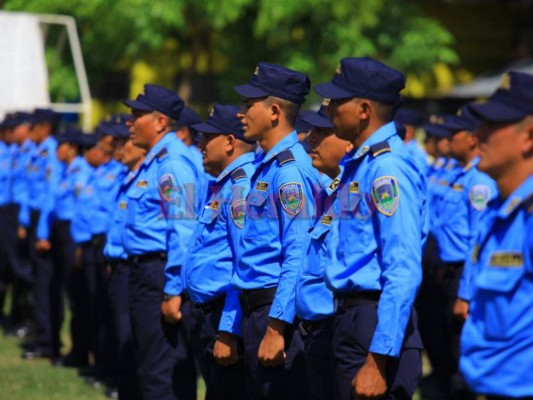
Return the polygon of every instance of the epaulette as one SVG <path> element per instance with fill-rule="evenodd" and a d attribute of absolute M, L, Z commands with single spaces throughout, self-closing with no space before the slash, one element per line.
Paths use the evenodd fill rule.
<path fill-rule="evenodd" d="M 162 160 L 164 158 L 168 155 L 168 152 L 166 148 L 163 148 L 162 150 L 157 153 L 156 157 L 158 160 Z"/>
<path fill-rule="evenodd" d="M 236 168 L 231 174 L 231 178 L 233 182 L 235 182 L 240 179 L 245 178 L 247 178 L 247 175 L 243 168 Z"/>
<path fill-rule="evenodd" d="M 285 150 L 276 155 L 276 158 L 279 164 L 282 165 L 283 165 L 289 162 L 295 161 L 295 159 L 292 152 L 288 149 Z"/>
<path fill-rule="evenodd" d="M 370 146 L 370 150 L 371 154 L 375 157 L 379 155 L 387 152 L 391 152 L 391 148 L 388 142 L 387 141 L 383 141 L 377 143 Z"/>
<path fill-rule="evenodd" d="M 533 194 L 531 194 L 523 201 L 523 205 L 528 215 L 529 215 L 533 214 Z"/>

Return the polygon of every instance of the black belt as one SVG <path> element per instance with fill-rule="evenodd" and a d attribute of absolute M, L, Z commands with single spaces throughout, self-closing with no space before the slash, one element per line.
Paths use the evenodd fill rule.
<path fill-rule="evenodd" d="M 166 252 L 155 252 L 151 253 L 144 253 L 146 254 L 128 256 L 127 261 L 129 262 L 127 263 L 139 264 L 148 263 L 158 261 L 166 261 L 167 257 L 167 256 Z"/>
<path fill-rule="evenodd" d="M 461 262 L 445 262 L 445 266 L 448 268 L 453 269 L 458 269 L 463 268 L 464 264 L 464 261 L 459 261 Z"/>
<path fill-rule="evenodd" d="M 333 317 L 328 317 L 318 320 L 303 320 L 299 322 L 298 328 L 303 336 L 331 326 L 333 321 Z"/>
<path fill-rule="evenodd" d="M 242 290 L 239 295 L 240 304 L 244 312 L 248 312 L 252 311 L 257 308 L 272 303 L 274 299 L 277 289 L 277 287 L 271 287 L 273 288 L 262 289 L 246 290 Z"/>
<path fill-rule="evenodd" d="M 224 307 L 226 295 L 221 295 L 216 298 L 208 302 L 195 304 L 195 307 L 199 309 L 204 317 L 205 317 L 210 313 L 214 311 L 214 310 L 221 309 Z"/>
<path fill-rule="evenodd" d="M 371 304 L 375 304 L 379 302 L 381 291 L 359 291 L 355 292 L 349 292 L 337 293 L 334 295 L 337 307 L 349 308 L 358 306 L 363 305 Z"/>

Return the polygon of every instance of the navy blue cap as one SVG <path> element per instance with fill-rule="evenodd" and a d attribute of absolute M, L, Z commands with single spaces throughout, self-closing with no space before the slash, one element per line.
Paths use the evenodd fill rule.
<path fill-rule="evenodd" d="M 178 127 L 182 127 L 186 126 L 189 127 L 195 124 L 201 123 L 202 122 L 200 117 L 195 111 L 188 107 L 185 107 L 182 112 L 178 120 L 177 121 L 177 125 Z"/>
<path fill-rule="evenodd" d="M 394 120 L 394 122 L 396 130 L 398 136 L 403 140 L 406 138 L 407 132 L 405 126 L 405 124 L 396 120 Z"/>
<path fill-rule="evenodd" d="M 423 118 L 422 113 L 416 110 L 404 108 L 400 108 L 397 112 L 395 117 L 395 121 L 401 124 L 406 125 L 411 125 L 416 127 L 421 126 L 423 122 Z"/>
<path fill-rule="evenodd" d="M 56 124 L 59 122 L 60 118 L 60 114 L 50 109 L 48 109 L 36 108 L 33 113 L 32 116 L 32 120 L 31 122 L 35 124 L 40 123 L 45 123 Z"/>
<path fill-rule="evenodd" d="M 234 90 L 243 97 L 252 99 L 273 96 L 298 104 L 304 103 L 305 97 L 309 92 L 310 88 L 310 80 L 305 74 L 277 65 L 264 62 L 260 62 L 257 66 L 253 75 L 249 83 L 233 87 Z"/>
<path fill-rule="evenodd" d="M 479 117 L 470 110 L 470 105 L 465 105 L 459 109 L 456 116 L 451 116 L 445 119 L 443 126 L 447 129 L 455 133 L 462 131 L 466 131 L 473 132 L 481 125 L 482 121 Z"/>
<path fill-rule="evenodd" d="M 322 104 L 318 111 L 304 116 L 302 119 L 313 127 L 322 128 L 333 128 L 334 126 L 325 112 L 325 110 L 329 102 L 326 98 Z"/>
<path fill-rule="evenodd" d="M 310 110 L 300 110 L 298 114 L 294 125 L 294 129 L 295 129 L 297 133 L 303 132 L 307 132 L 313 129 L 313 126 L 308 123 L 304 120 L 305 117 L 315 113 L 314 111 Z"/>
<path fill-rule="evenodd" d="M 23 112 L 15 112 L 17 113 L 8 114 L 5 119 L 2 125 L 6 128 L 11 129 L 23 124 L 33 124 L 33 116 L 31 113 Z"/>
<path fill-rule="evenodd" d="M 427 136 L 438 138 L 450 138 L 453 134 L 453 132 L 445 127 L 445 122 L 451 118 L 455 118 L 455 115 L 448 114 L 446 115 L 432 115 L 429 120 L 429 122 L 422 125 L 422 127 L 426 133 Z"/>
<path fill-rule="evenodd" d="M 97 144 L 99 139 L 97 135 L 93 134 L 81 133 L 81 134 L 78 139 L 78 143 L 80 146 L 88 149 L 93 147 Z"/>
<path fill-rule="evenodd" d="M 131 120 L 131 116 L 127 114 L 122 113 L 120 114 L 115 114 L 111 117 L 113 117 L 113 126 L 112 124 L 113 137 L 123 139 L 127 139 L 130 137 L 130 133 L 129 128 L 126 124 L 126 122 Z"/>
<path fill-rule="evenodd" d="M 55 137 L 55 138 L 59 144 L 66 143 L 80 145 L 82 145 L 82 136 L 84 135 L 82 130 L 76 127 L 72 126 L 66 126 L 61 129 Z"/>
<path fill-rule="evenodd" d="M 245 138 L 242 121 L 236 116 L 240 109 L 239 106 L 219 104 L 215 104 L 208 117 L 205 122 L 192 125 L 193 128 L 200 132 L 210 134 L 221 134 L 225 135 L 232 134 L 237 138 L 248 143 L 255 143 Z"/>
<path fill-rule="evenodd" d="M 185 106 L 183 100 L 174 92 L 162 86 L 151 84 L 144 84 L 144 93 L 138 95 L 135 100 L 124 100 L 123 103 L 130 108 L 143 111 L 157 111 L 175 120 L 179 120 L 181 113 Z"/>
<path fill-rule="evenodd" d="M 315 87 L 315 91 L 321 96 L 325 98 L 336 99 L 343 99 L 356 97 L 378 101 L 382 103 L 396 105 L 401 104 L 401 99 L 400 92 L 405 86 L 405 76 L 400 72 L 376 60 L 366 57 L 360 58 L 342 58 L 335 75 L 331 81 L 326 83 L 320 84 Z"/>
<path fill-rule="evenodd" d="M 510 71 L 503 76 L 500 86 L 492 95 L 486 103 L 473 103 L 469 105 L 470 110 L 484 120 L 492 122 L 514 122 L 520 120 L 529 115 L 533 115 L 533 75 L 515 71 Z"/>

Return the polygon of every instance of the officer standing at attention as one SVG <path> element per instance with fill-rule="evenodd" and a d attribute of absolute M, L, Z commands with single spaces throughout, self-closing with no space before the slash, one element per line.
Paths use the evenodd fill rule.
<path fill-rule="evenodd" d="M 471 114 L 466 107 L 462 107 L 457 116 L 453 116 L 446 119 L 442 127 L 450 132 L 449 140 L 450 156 L 459 162 L 461 168 L 449 183 L 448 188 L 444 191 L 442 200 L 436 213 L 441 216 L 440 224 L 436 232 L 440 259 L 443 263 L 444 272 L 443 279 L 443 295 L 445 306 L 445 320 L 446 324 L 444 354 L 447 360 L 446 387 L 450 399 L 472 399 L 476 396 L 468 391 L 464 380 L 458 372 L 459 356 L 459 344 L 462 326 L 463 322 L 453 317 L 453 309 L 457 299 L 457 292 L 465 260 L 471 252 L 474 234 L 480 226 L 480 219 L 489 201 L 497 195 L 497 189 L 493 180 L 489 176 L 477 170 L 479 148 L 477 139 L 473 134 L 480 121 Z"/>
<path fill-rule="evenodd" d="M 249 399 L 271 398 L 282 399 L 308 398 L 306 377 L 302 354 L 303 344 L 295 324 L 295 287 L 302 261 L 305 257 L 309 239 L 307 233 L 313 222 L 315 214 L 315 195 L 320 189 L 319 176 L 311 164 L 311 160 L 298 140 L 294 125 L 300 106 L 309 90 L 310 82 L 306 75 L 280 66 L 267 63 L 259 63 L 250 82 L 234 88 L 244 99 L 238 115 L 244 125 L 245 139 L 258 141 L 264 152 L 257 161 L 257 169 L 251 180 L 251 189 L 247 201 L 239 256 L 233 283 L 240 291 L 240 301 L 242 308 L 242 335 L 244 347 L 245 376 Z"/>
<path fill-rule="evenodd" d="M 424 150 L 420 146 L 416 138 L 416 129 L 422 125 L 423 119 L 421 113 L 416 110 L 404 108 L 400 108 L 396 114 L 395 121 L 403 125 L 405 129 L 405 135 L 404 142 L 410 154 L 413 158 L 422 172 L 428 169 L 428 157 Z"/>
<path fill-rule="evenodd" d="M 126 193 L 146 155 L 146 150 L 133 145 L 132 140 L 127 140 L 122 149 L 120 162 L 126 166 L 129 172 L 122 179 L 118 194 L 114 202 L 115 208 L 112 214 L 112 223 L 106 235 L 106 243 L 103 251 L 108 263 L 110 273 L 108 289 L 112 318 L 117 339 L 117 353 L 113 354 L 117 359 L 118 368 L 118 395 L 120 399 L 133 399 L 140 398 L 140 390 L 138 382 L 136 364 L 136 357 L 131 329 L 131 323 L 129 307 L 129 281 L 130 269 L 126 261 L 127 257 L 123 244 L 124 225 L 126 220 L 127 198 Z M 118 123 L 112 127 L 119 133 L 128 129 L 124 124 Z"/>
<path fill-rule="evenodd" d="M 247 196 L 250 189 L 250 179 L 254 171 L 254 142 L 245 139 L 241 121 L 236 117 L 240 107 L 229 105 L 216 104 L 206 122 L 192 126 L 204 135 L 198 146 L 202 152 L 205 171 L 217 179 L 210 187 L 210 197 L 198 219 L 198 223 L 187 258 L 186 277 L 188 290 L 195 307 L 199 308 L 203 317 L 200 336 L 207 392 L 206 396 L 210 399 L 246 399 L 246 390 L 243 384 L 244 374 L 242 362 L 238 362 L 238 347 L 242 351 L 242 345 L 235 335 L 240 335 L 240 315 L 234 315 L 238 310 L 238 292 L 232 288 L 231 283 L 238 252 Z M 228 350 L 227 358 L 220 359 L 220 366 L 215 360 L 213 351 L 218 336 L 219 346 Z M 234 313 L 221 323 L 221 316 L 226 301 L 231 308 L 229 313 Z"/>
<path fill-rule="evenodd" d="M 422 345 L 417 328 L 413 305 L 422 276 L 421 261 L 423 246 L 427 236 L 426 184 L 423 172 L 419 170 L 397 133 L 393 119 L 401 98 L 399 92 L 404 88 L 405 80 L 403 74 L 371 58 L 343 58 L 332 81 L 316 86 L 316 93 L 331 100 L 326 110 L 334 125 L 337 136 L 351 142 L 355 148 L 347 155 L 337 197 L 340 206 L 339 241 L 336 254 L 338 262 L 326 263 L 326 282 L 334 292 L 337 305 L 335 317 L 332 344 L 336 382 L 336 399 L 349 399 L 354 392 L 357 399 L 378 397 L 387 394 L 396 398 L 411 398 L 416 388 L 421 372 L 421 355 Z"/>
<path fill-rule="evenodd" d="M 186 252 L 196 221 L 196 176 L 194 166 L 188 157 L 188 149 L 176 136 L 174 128 L 184 106 L 182 99 L 173 92 L 161 86 L 146 84 L 144 93 L 137 96 L 136 100 L 125 100 L 125 104 L 132 109 L 132 120 L 128 122 L 133 144 L 147 150 L 147 155 L 127 191 L 126 218 L 123 243 L 127 254 L 130 271 L 130 307 L 133 334 L 135 339 L 142 396 L 145 399 L 196 399 L 196 393 L 189 393 L 179 381 L 187 371 L 179 371 L 177 350 L 183 286 L 181 272 L 184 265 Z"/>
<path fill-rule="evenodd" d="M 460 368 L 470 388 L 476 393 L 485 395 L 487 400 L 518 399 L 533 399 L 533 381 L 530 374 L 533 369 L 533 261 L 533 163 L 533 75 L 513 71 L 504 75 L 501 85 L 486 103 L 469 105 L 470 110 L 483 119 L 484 123 L 476 132 L 480 143 L 480 149 L 478 169 L 486 173 L 495 180 L 499 190 L 499 197 L 489 203 L 479 232 L 474 242 L 475 246 L 470 260 L 464 268 L 469 277 L 461 284 L 460 293 L 467 293 L 464 300 L 470 300 L 469 315 L 462 330 Z"/>
<path fill-rule="evenodd" d="M 39 357 L 59 357 L 59 349 L 52 338 L 53 332 L 51 301 L 51 280 L 53 276 L 53 265 L 51 257 L 51 243 L 50 239 L 51 217 L 54 209 L 55 193 L 63 169 L 56 157 L 57 142 L 52 135 L 56 130 L 59 123 L 59 114 L 47 109 L 35 109 L 33 116 L 33 123 L 30 133 L 30 137 L 37 146 L 29 162 L 28 173 L 28 180 L 31 191 L 28 200 L 30 226 L 28 230 L 28 240 L 30 248 L 30 255 L 34 269 L 34 283 L 36 340 L 35 347 L 26 350 L 23 354 L 24 358 L 31 359 Z"/>
<path fill-rule="evenodd" d="M 320 400 L 327 400 L 332 398 L 334 391 L 334 383 L 331 347 L 330 347 L 333 324 L 334 304 L 333 294 L 325 284 L 324 274 L 326 263 L 335 261 L 327 256 L 335 252 L 338 242 L 338 231 L 330 228 L 338 223 L 338 214 L 334 202 L 340 180 L 341 168 L 339 162 L 351 148 L 350 143 L 337 137 L 334 132 L 333 125 L 324 111 L 327 101 L 325 101 L 319 111 L 302 116 L 303 121 L 312 127 L 307 139 L 310 149 L 311 164 L 330 180 L 317 199 L 317 218 L 314 226 L 310 231 L 311 242 L 307 252 L 307 258 L 300 272 L 296 288 L 296 314 L 300 318 L 299 331 L 303 338 L 307 375 L 311 399 Z"/>

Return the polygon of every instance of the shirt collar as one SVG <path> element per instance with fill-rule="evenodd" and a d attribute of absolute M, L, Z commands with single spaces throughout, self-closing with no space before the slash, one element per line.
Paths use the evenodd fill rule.
<path fill-rule="evenodd" d="M 170 131 L 163 135 L 163 136 L 156 144 L 148 153 L 143 163 L 145 165 L 149 165 L 162 149 L 166 147 L 170 143 L 175 140 L 179 140 L 176 135 L 175 131 Z"/>
<path fill-rule="evenodd" d="M 390 122 L 382 126 L 368 137 L 358 149 L 351 150 L 353 151 L 348 154 L 349 161 L 354 161 L 358 159 L 367 154 L 371 146 L 378 143 L 385 141 L 389 139 L 396 134 L 396 128 L 394 122 Z"/>
<path fill-rule="evenodd" d="M 533 175 L 531 175 L 506 199 L 502 203 L 501 199 L 498 199 L 500 205 L 497 212 L 499 218 L 505 219 L 526 199 L 532 194 L 533 190 Z"/>
<path fill-rule="evenodd" d="M 228 176 L 235 170 L 245 164 L 253 162 L 255 159 L 255 154 L 251 152 L 243 154 L 229 164 L 222 172 L 217 178 L 216 181 L 219 182 Z"/>
<path fill-rule="evenodd" d="M 266 163 L 283 151 L 291 147 L 295 144 L 298 143 L 298 139 L 296 131 L 292 131 L 291 133 L 286 136 L 277 143 L 274 146 L 263 158 L 261 161 L 262 163 Z"/>
<path fill-rule="evenodd" d="M 480 157 L 476 156 L 468 163 L 463 167 L 463 172 L 466 172 L 475 167 L 477 167 L 477 166 L 479 162 L 479 158 Z"/>

